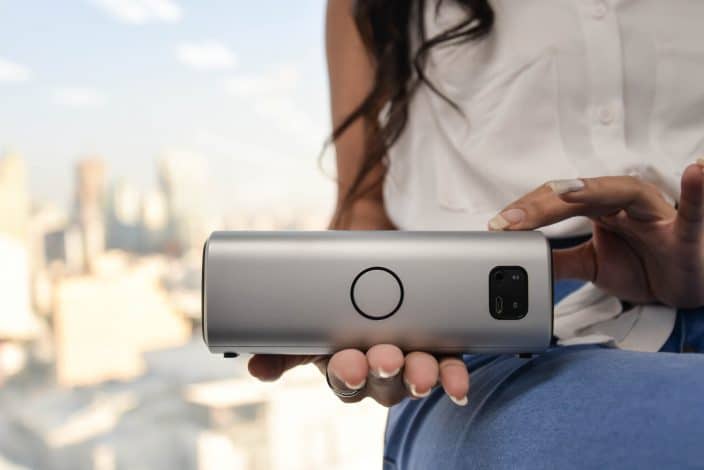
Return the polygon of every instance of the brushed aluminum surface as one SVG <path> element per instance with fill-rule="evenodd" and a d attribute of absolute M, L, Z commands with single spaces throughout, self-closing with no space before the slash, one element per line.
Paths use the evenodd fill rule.
<path fill-rule="evenodd" d="M 418 350 L 446 353 L 466 352 L 473 353 L 538 352 L 548 347 L 552 333 L 552 283 L 550 250 L 547 240 L 538 232 L 471 232 L 351 231 L 214 232 L 204 247 L 203 298 L 203 337 L 212 352 L 303 354 L 323 354 L 349 347 L 365 349 L 378 343 L 393 343 L 407 351 Z M 492 317 L 489 310 L 489 273 L 495 266 L 520 266 L 528 273 L 528 313 L 521 320 L 500 320 Z M 352 284 L 359 275 L 370 268 L 384 268 L 399 278 L 397 286 L 379 270 L 360 277 L 358 293 L 352 294 Z M 391 315 L 385 316 L 397 303 L 402 289 L 402 301 Z"/>

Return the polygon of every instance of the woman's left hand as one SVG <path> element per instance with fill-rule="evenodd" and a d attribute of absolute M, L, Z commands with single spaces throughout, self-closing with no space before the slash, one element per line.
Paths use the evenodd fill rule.
<path fill-rule="evenodd" d="M 509 205 L 488 223 L 491 230 L 531 230 L 577 216 L 588 216 L 593 221 L 593 235 L 590 240 L 576 247 L 552 252 L 555 279 L 571 278 L 591 281 L 608 292 L 622 299 L 638 303 L 659 302 L 675 307 L 690 308 L 704 305 L 704 160 L 700 159 L 697 163 L 688 166 L 682 176 L 680 200 L 677 209 L 667 202 L 657 187 L 650 183 L 628 176 L 616 176 L 555 181 L 549 182 Z"/>

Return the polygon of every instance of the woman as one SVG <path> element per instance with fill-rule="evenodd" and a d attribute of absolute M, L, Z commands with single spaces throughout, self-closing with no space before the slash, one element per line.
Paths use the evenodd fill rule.
<path fill-rule="evenodd" d="M 255 356 L 250 363 L 251 374 L 271 381 L 293 366 L 315 361 L 340 399 L 352 403 L 368 396 L 392 408 L 387 429 L 385 464 L 390 468 L 419 468 L 605 466 L 692 466 L 704 463 L 698 430 L 704 418 L 699 396 L 704 387 L 704 361 L 701 355 L 664 354 L 704 348 L 704 268 L 704 161 L 695 158 L 704 153 L 704 35 L 699 23 L 704 16 L 704 2 L 644 0 L 494 0 L 328 0 L 327 49 L 340 196 L 332 227 L 344 229 L 386 229 L 543 230 L 555 242 L 554 262 L 558 299 L 586 283 L 565 302 L 579 314 L 559 323 L 561 344 L 602 343 L 569 347 L 558 346 L 535 358 L 473 356 L 437 358 L 423 351 L 403 352 L 393 345 L 376 345 L 367 351 L 345 350 L 328 357 Z M 618 311 L 603 315 L 608 306 L 618 305 Z"/>

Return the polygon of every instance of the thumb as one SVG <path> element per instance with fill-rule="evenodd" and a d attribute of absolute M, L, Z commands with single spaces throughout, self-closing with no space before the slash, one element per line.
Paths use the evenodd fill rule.
<path fill-rule="evenodd" d="M 321 356 L 287 355 L 270 355 L 256 354 L 250 358 L 248 365 L 248 369 L 251 375 L 263 381 L 270 381 L 277 380 L 286 371 L 294 367 L 316 361 Z"/>
<path fill-rule="evenodd" d="M 571 248 L 555 250 L 552 252 L 553 270 L 553 280 L 576 279 L 587 281 L 594 281 L 596 274 L 596 255 L 592 241 L 590 240 L 581 244 Z"/>
<path fill-rule="evenodd" d="M 695 241 L 701 239 L 704 228 L 704 159 L 699 159 L 696 164 L 689 165 L 685 170 L 682 176 L 681 185 L 681 192 L 677 216 L 675 224 L 675 232 L 682 240 L 689 241 Z"/>

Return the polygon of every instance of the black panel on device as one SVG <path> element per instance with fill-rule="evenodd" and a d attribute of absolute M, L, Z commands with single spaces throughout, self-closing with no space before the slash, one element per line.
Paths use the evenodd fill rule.
<path fill-rule="evenodd" d="M 499 266 L 492 269 L 489 276 L 489 288 L 490 310 L 492 317 L 502 320 L 517 320 L 526 316 L 528 308 L 528 279 L 527 272 L 522 268 L 518 266 Z"/>

